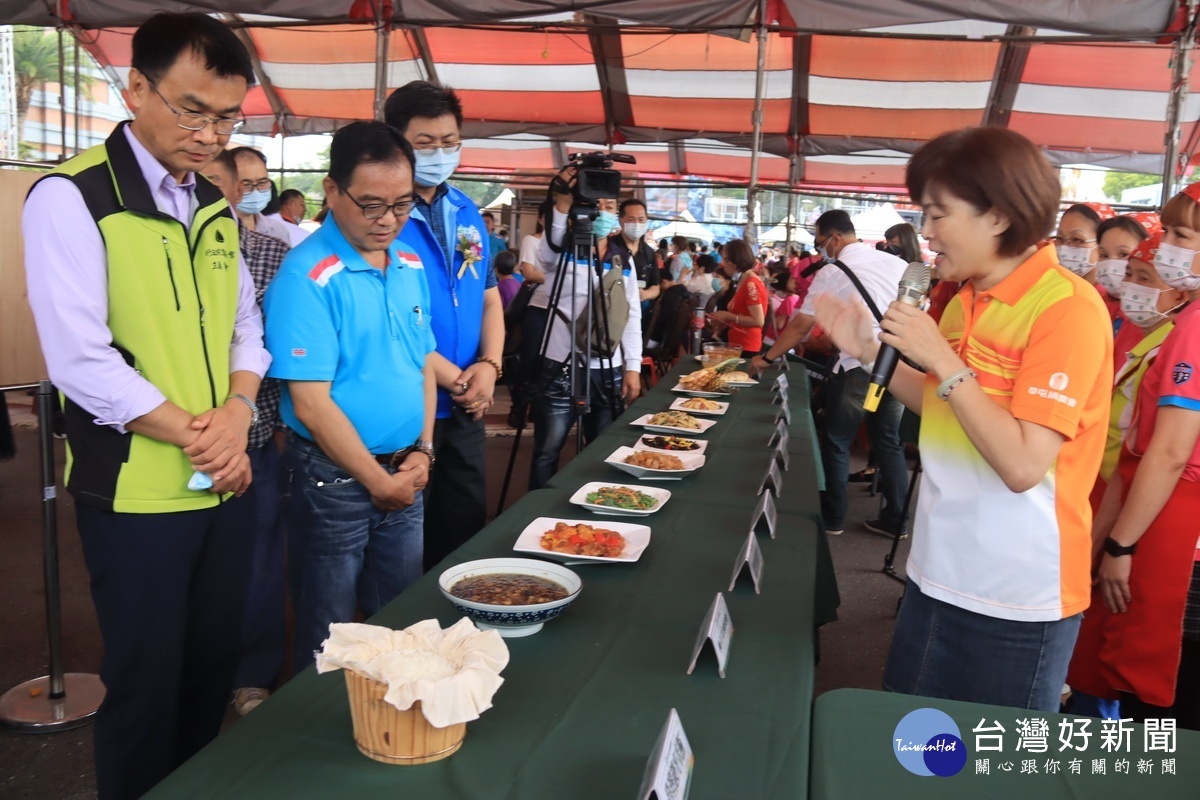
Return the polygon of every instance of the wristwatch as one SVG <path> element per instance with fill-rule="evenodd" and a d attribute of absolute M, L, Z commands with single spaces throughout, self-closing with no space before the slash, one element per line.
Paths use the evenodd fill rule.
<path fill-rule="evenodd" d="M 437 461 L 434 453 L 433 443 L 428 440 L 418 439 L 409 449 L 414 452 L 419 452 L 425 454 L 428 458 L 430 462 L 431 469 Z"/>
<path fill-rule="evenodd" d="M 1137 544 L 1125 546 L 1120 544 L 1110 537 L 1107 537 L 1103 544 L 1104 551 L 1110 555 L 1117 557 L 1131 555 L 1135 554 Z"/>
<path fill-rule="evenodd" d="M 250 409 L 252 416 L 250 428 L 254 428 L 258 423 L 260 419 L 260 412 L 257 404 L 246 396 L 240 393 L 232 393 L 226 399 L 226 401 L 234 399 L 238 399 Z"/>
<path fill-rule="evenodd" d="M 765 351 L 759 356 L 766 364 L 770 365 L 773 364 L 777 361 L 779 357 L 773 358 L 769 358 L 767 355 L 767 351 Z"/>

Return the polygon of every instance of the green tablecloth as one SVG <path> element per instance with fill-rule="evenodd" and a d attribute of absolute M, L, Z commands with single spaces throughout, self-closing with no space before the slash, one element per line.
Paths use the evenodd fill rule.
<path fill-rule="evenodd" d="M 670 708 L 677 708 L 697 758 L 691 798 L 802 798 L 806 795 L 813 670 L 813 602 L 823 533 L 799 499 L 793 503 L 799 513 L 781 510 L 779 538 L 759 537 L 766 558 L 762 594 L 755 595 L 747 576 L 726 596 L 735 629 L 726 679 L 717 677 L 715 659 L 707 651 L 691 677 L 686 670 L 700 622 L 717 591 L 727 590 L 735 558 L 747 532 L 757 484 L 771 454 L 765 445 L 773 415 L 765 386 L 733 399 L 735 409 L 718 429 L 732 432 L 710 446 L 711 464 L 691 479 L 660 484 L 673 490 L 671 502 L 647 520 L 654 534 L 638 564 L 576 566 L 584 584 L 580 598 L 535 637 L 507 640 L 512 656 L 492 709 L 470 724 L 463 748 L 449 759 L 411 768 L 375 763 L 355 750 L 343 676 L 306 670 L 157 787 L 148 797 L 290 798 L 395 797 L 434 798 L 615 798 L 635 795 L 647 759 Z M 551 488 L 527 494 L 447 561 L 510 555 L 512 544 L 530 520 L 543 515 L 587 520 L 590 514 L 566 502 L 578 485 L 591 480 L 624 480 L 612 466 L 594 463 L 615 449 L 599 440 L 564 470 Z M 437 590 L 435 569 L 370 621 L 397 629 L 431 617 L 449 626 L 458 616 Z M 637 433 L 626 422 L 641 412 L 639 405 L 601 437 L 629 445 Z M 752 491 L 715 492 L 716 485 L 759 471 Z M 800 485 L 800 464 L 815 457 L 799 446 L 784 486 Z M 671 382 L 639 404 L 664 409 Z M 791 397 L 796 418 L 807 415 L 803 394 Z M 738 428 L 760 447 L 733 446 Z M 697 491 L 716 493 L 713 502 L 701 502 Z"/>
<path fill-rule="evenodd" d="M 1091 720 L 1089 741 L 1064 736 L 1084 750 L 1060 750 L 1060 721 L 1080 719 L 1070 716 L 856 689 L 841 689 L 824 694 L 815 701 L 812 740 L 811 797 L 815 800 L 863 800 L 870 798 L 937 800 L 1011 800 L 1024 797 L 1039 800 L 1130 800 L 1137 798 L 1194 800 L 1200 796 L 1200 732 L 1178 731 L 1174 752 L 1146 752 L 1142 726 L 1137 725 L 1119 753 L 1103 749 L 1099 720 Z M 957 724 L 967 751 L 966 765 L 958 774 L 944 778 L 920 776 L 907 771 L 894 756 L 894 734 L 903 716 L 919 708 L 933 708 L 948 714 Z M 1048 721 L 1047 753 L 1018 752 L 1018 720 L 1036 718 Z M 990 728 L 998 722 L 1004 729 L 1001 752 L 976 748 L 976 727 Z M 1163 774 L 1163 759 L 1173 760 L 1176 774 Z M 1022 772 L 1025 761 L 1032 759 L 1038 773 Z M 1104 774 L 1093 774 L 1093 761 L 1104 761 Z M 1128 762 L 1128 774 L 1116 772 L 1118 759 Z M 1079 774 L 1071 774 L 1071 759 L 1080 759 Z M 1047 761 L 1059 761 L 1057 771 L 1047 774 Z M 984 747 L 994 746 L 998 741 L 984 738 Z M 987 761 L 986 774 L 977 762 Z M 1148 762 L 1150 772 L 1140 771 Z"/>

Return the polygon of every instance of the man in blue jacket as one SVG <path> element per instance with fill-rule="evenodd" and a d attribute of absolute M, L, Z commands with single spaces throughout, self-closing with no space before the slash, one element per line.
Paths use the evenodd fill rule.
<path fill-rule="evenodd" d="M 502 303 L 493 269 L 487 228 L 474 201 L 446 182 L 458 166 L 461 148 L 462 105 L 454 91 L 428 81 L 413 81 L 391 93 L 385 105 L 385 122 L 399 130 L 412 145 L 416 155 L 414 208 L 398 240 L 416 252 L 425 266 L 432 306 L 430 314 L 438 352 L 430 358 L 439 389 L 434 444 L 438 459 L 438 473 L 429 484 L 425 510 L 425 566 L 430 569 L 485 525 L 484 431 L 483 416 L 491 403 L 501 367 L 505 329 Z"/>

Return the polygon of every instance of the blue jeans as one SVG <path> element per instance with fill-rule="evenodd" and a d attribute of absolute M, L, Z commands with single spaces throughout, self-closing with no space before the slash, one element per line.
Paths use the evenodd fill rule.
<path fill-rule="evenodd" d="M 544 360 L 533 391 L 534 450 L 531 466 L 529 490 L 541 489 L 557 470 L 561 451 L 569 431 L 576 419 L 571 406 L 571 377 L 567 364 Z M 581 418 L 585 441 L 589 443 L 612 423 L 623 410 L 621 398 L 623 376 L 618 367 L 612 371 L 607 379 L 601 369 L 587 370 L 590 387 L 590 412 Z M 577 370 L 576 374 L 581 380 L 584 372 Z"/>
<path fill-rule="evenodd" d="M 273 438 L 264 445 L 249 452 L 255 489 L 254 529 L 251 538 L 243 544 L 250 557 L 250 577 L 243 621 L 240 659 L 235 679 L 235 687 L 259 687 L 274 688 L 285 663 L 286 528 L 282 511 L 282 455 Z"/>
<path fill-rule="evenodd" d="M 908 474 L 899 432 L 903 407 L 891 393 L 886 393 L 876 411 L 869 414 L 862 408 L 871 378 L 865 369 L 857 368 L 834 373 L 829 380 L 824 407 L 824 426 L 820 442 L 821 457 L 826 480 L 826 488 L 821 494 L 822 515 L 827 529 L 840 530 L 844 528 L 848 503 L 847 490 L 851 447 L 865 413 L 869 444 L 880 473 L 880 488 L 883 500 L 880 518 L 884 527 L 891 531 L 903 532 L 907 525 L 904 506 Z"/>
<path fill-rule="evenodd" d="M 296 624 L 294 668 L 297 672 L 313 662 L 313 653 L 327 637 L 330 623 L 355 621 L 356 605 L 368 619 L 421 576 L 423 552 L 423 497 L 418 491 L 414 504 L 400 511 L 381 511 L 372 504 L 369 492 L 313 443 L 289 433 L 285 464 L 289 487 L 288 510 L 289 567 Z"/>
<path fill-rule="evenodd" d="M 969 611 L 924 595 L 913 581 L 909 579 L 895 628 L 884 676 L 884 690 L 916 695 L 1053 712 L 1059 711 L 1064 683 L 1081 621 L 1082 614 L 1051 622 L 1029 622 L 1000 619 Z"/>

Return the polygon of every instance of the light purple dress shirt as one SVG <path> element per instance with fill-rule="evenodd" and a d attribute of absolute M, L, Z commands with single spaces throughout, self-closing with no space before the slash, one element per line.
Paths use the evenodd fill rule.
<path fill-rule="evenodd" d="M 55 179 L 41 182 L 31 192 L 25 204 L 22 221 L 28 293 L 49 375 L 54 384 L 95 418 L 95 424 L 108 425 L 123 433 L 127 423 L 152 411 L 167 401 L 162 392 L 129 366 L 112 344 L 112 334 L 108 327 L 107 257 L 102 237 L 77 187 L 71 181 Z M 240 262 L 237 310 L 230 352 L 230 372 L 247 371 L 263 377 L 271 359 L 263 344 L 263 323 L 254 295 L 254 283 L 244 262 Z M 189 172 L 183 184 L 178 183 L 126 127 L 124 131 L 159 211 L 189 225 L 196 210 L 195 174 Z"/>

